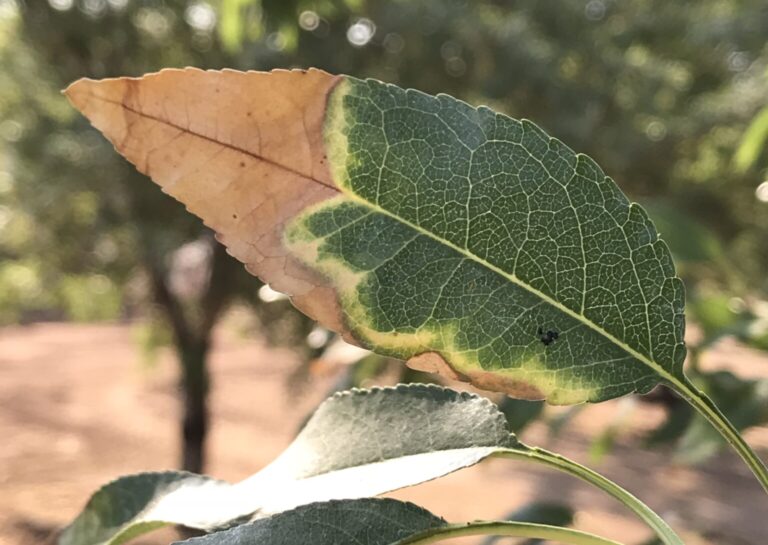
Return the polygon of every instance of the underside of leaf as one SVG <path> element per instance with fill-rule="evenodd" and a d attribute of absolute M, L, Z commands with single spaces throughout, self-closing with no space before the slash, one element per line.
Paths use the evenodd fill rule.
<path fill-rule="evenodd" d="M 118 545 L 156 528 L 171 524 L 181 524 L 189 527 L 209 530 L 226 525 L 231 521 L 231 506 L 221 499 L 231 498 L 230 484 L 207 477 L 184 472 L 169 471 L 165 472 L 144 473 L 122 477 L 105 485 L 92 496 L 82 513 L 62 533 L 58 539 L 58 545 L 94 545 L 103 544 Z"/>
<path fill-rule="evenodd" d="M 543 398 L 562 404 L 601 400 L 650 389 L 663 377 L 681 376 L 684 350 L 683 290 L 666 247 L 642 208 L 628 201 L 592 160 L 574 152 L 533 125 L 443 95 L 434 97 L 374 81 L 330 75 L 320 71 L 223 72 L 170 69 L 138 79 L 80 80 L 66 91 L 70 99 L 115 145 L 116 149 L 219 233 L 230 252 L 275 289 L 288 293 L 298 308 L 348 339 L 369 349 L 409 361 L 410 365 L 520 397 Z"/>
<path fill-rule="evenodd" d="M 233 484 L 183 472 L 146 473 L 123 477 L 108 484 L 94 494 L 83 511 L 60 536 L 58 545 L 117 545 L 158 527 L 174 524 L 210 531 L 288 510 L 314 502 L 369 497 L 436 478 L 476 463 L 501 450 L 517 448 L 518 443 L 506 426 L 506 419 L 487 398 L 430 385 L 413 384 L 381 389 L 348 391 L 334 395 L 320 406 L 290 446 L 270 465 L 246 480 Z"/>

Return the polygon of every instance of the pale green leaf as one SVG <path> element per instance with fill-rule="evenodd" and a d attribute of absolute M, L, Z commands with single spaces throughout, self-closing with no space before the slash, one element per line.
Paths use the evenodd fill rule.
<path fill-rule="evenodd" d="M 92 496 L 82 513 L 63 531 L 58 540 L 58 545 L 93 545 L 105 543 L 116 545 L 156 528 L 170 524 L 178 524 L 208 530 L 229 524 L 233 517 L 219 501 L 229 495 L 230 484 L 190 473 L 169 471 L 160 473 L 144 473 L 122 477 L 104 486 Z"/>

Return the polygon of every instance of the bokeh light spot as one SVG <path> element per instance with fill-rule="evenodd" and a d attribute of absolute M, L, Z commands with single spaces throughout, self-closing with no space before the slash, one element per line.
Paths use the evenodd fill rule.
<path fill-rule="evenodd" d="M 287 41 L 284 35 L 280 32 L 273 32 L 267 36 L 266 43 L 268 48 L 274 51 L 281 51 L 285 49 L 287 44 Z"/>
<path fill-rule="evenodd" d="M 193 29 L 203 32 L 211 32 L 215 27 L 217 19 L 214 9 L 207 2 L 196 2 L 187 7 L 185 14 L 185 20 Z"/>
<path fill-rule="evenodd" d="M 374 23 L 369 19 L 363 18 L 358 20 L 348 28 L 347 35 L 348 42 L 357 47 L 362 47 L 369 43 L 375 34 L 376 29 Z"/>
<path fill-rule="evenodd" d="M 589 20 L 594 21 L 598 21 L 603 19 L 605 15 L 606 11 L 606 7 L 605 3 L 601 0 L 590 0 L 585 7 L 585 17 Z"/>
<path fill-rule="evenodd" d="M 9 19 L 16 16 L 18 12 L 18 5 L 16 0 L 0 0 L 0 20 Z"/>
<path fill-rule="evenodd" d="M 102 16 L 106 12 L 107 8 L 107 4 L 106 0 L 83 0 L 81 7 L 82 11 L 88 16 L 93 18 L 97 18 Z"/>
<path fill-rule="evenodd" d="M 396 54 L 401 53 L 405 46 L 405 40 L 400 34 L 396 33 L 388 33 L 385 37 L 383 41 L 383 45 L 386 51 L 391 54 Z"/>
<path fill-rule="evenodd" d="M 72 0 L 48 0 L 49 5 L 54 9 L 61 11 L 67 11 L 73 7 L 74 1 Z"/>
<path fill-rule="evenodd" d="M 649 140 L 656 142 L 663 140 L 667 134 L 667 127 L 663 122 L 656 120 L 649 122 L 646 127 L 645 132 Z"/>
<path fill-rule="evenodd" d="M 768 179 L 759 185 L 756 189 L 755 194 L 757 199 L 762 202 L 768 202 Z"/>
<path fill-rule="evenodd" d="M 320 23 L 320 19 L 319 15 L 315 11 L 307 10 L 302 12 L 299 16 L 299 26 L 304 30 L 309 31 L 313 31 L 317 29 Z"/>

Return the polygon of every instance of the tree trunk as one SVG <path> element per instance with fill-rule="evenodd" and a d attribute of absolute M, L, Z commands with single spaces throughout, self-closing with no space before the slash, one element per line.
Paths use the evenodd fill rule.
<path fill-rule="evenodd" d="M 202 473 L 205 461 L 205 441 L 209 426 L 209 416 L 207 400 L 207 396 L 209 389 L 209 379 L 206 362 L 208 353 L 208 343 L 194 343 L 194 346 L 182 350 L 179 356 L 181 360 L 183 372 L 181 383 L 183 402 L 181 468 L 194 473 Z"/>
<path fill-rule="evenodd" d="M 211 237 L 210 241 L 213 246 L 211 270 L 207 288 L 196 305 L 199 315 L 194 320 L 195 312 L 185 312 L 182 302 L 169 289 L 165 273 L 159 264 L 161 260 L 147 259 L 154 299 L 163 310 L 172 328 L 177 354 L 181 367 L 180 389 L 182 398 L 181 469 L 202 474 L 205 461 L 205 442 L 209 425 L 209 414 L 207 402 L 210 381 L 207 366 L 212 331 L 218 319 L 232 297 L 234 287 L 230 277 L 239 265 L 226 253 L 226 249 Z"/>

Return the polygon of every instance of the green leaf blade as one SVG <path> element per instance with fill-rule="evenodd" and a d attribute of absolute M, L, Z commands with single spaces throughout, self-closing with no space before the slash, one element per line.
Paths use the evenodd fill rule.
<path fill-rule="evenodd" d="M 352 335 L 366 347 L 419 364 L 427 353 L 430 366 L 487 388 L 563 404 L 601 400 L 651 389 L 663 375 L 681 376 L 684 349 L 683 287 L 676 275 L 668 250 L 642 208 L 628 201 L 592 160 L 574 152 L 527 121 L 517 121 L 483 108 L 476 109 L 447 96 L 434 97 L 369 80 L 346 78 L 330 97 L 325 134 L 334 176 L 344 195 L 311 208 L 293 222 L 286 236 L 289 249 L 334 282 Z M 558 335 L 554 340 L 546 338 L 550 331 Z"/>
<path fill-rule="evenodd" d="M 191 545 L 254 545 L 258 544 L 281 545 L 294 545 L 300 543 L 311 543 L 315 545 L 389 545 L 419 532 L 446 525 L 444 520 L 413 504 L 387 499 L 362 499 L 335 501 L 305 505 L 292 510 L 223 531 L 182 542 Z"/>

